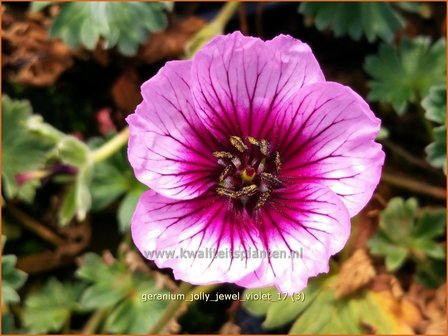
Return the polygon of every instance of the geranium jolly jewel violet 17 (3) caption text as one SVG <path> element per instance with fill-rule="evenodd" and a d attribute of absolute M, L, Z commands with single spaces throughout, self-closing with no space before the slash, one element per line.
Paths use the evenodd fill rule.
<path fill-rule="evenodd" d="M 380 121 L 361 97 L 348 87 L 326 80 L 317 61 L 308 45 L 289 36 L 281 35 L 268 41 L 235 33 L 214 38 L 199 51 L 192 60 L 171 61 L 142 86 L 143 101 L 127 119 L 130 129 L 128 156 L 137 178 L 152 189 L 142 194 L 132 219 L 132 237 L 139 250 L 161 268 L 171 268 L 176 278 L 195 284 L 230 282 L 249 288 L 273 285 L 283 292 L 292 293 L 302 291 L 310 277 L 329 270 L 329 258 L 344 247 L 350 232 L 350 219 L 366 205 L 379 181 L 384 160 L 383 147 L 374 141 L 380 129 Z M 185 251 L 195 252 L 185 258 Z M 199 250 L 214 252 L 198 254 Z M 295 257 L 300 250 L 301 258 Z"/>

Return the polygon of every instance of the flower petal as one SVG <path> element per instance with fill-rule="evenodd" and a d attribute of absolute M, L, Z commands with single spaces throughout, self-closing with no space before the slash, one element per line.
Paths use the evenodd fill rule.
<path fill-rule="evenodd" d="M 385 156 L 381 145 L 374 141 L 380 129 L 380 120 L 376 118 L 365 101 L 351 89 L 336 83 L 327 82 L 313 84 L 303 88 L 296 97 L 290 101 L 279 120 L 279 138 L 275 141 L 283 162 L 282 171 L 283 176 L 296 182 L 310 182 L 322 184 L 327 186 L 340 196 L 347 207 L 351 216 L 356 215 L 370 199 L 379 181 Z"/>
<path fill-rule="evenodd" d="M 350 234 L 350 219 L 347 209 L 339 197 L 326 187 L 316 184 L 298 184 L 275 191 L 266 207 L 262 209 L 259 218 L 260 235 L 266 251 L 270 251 L 270 258 L 264 258 L 259 268 L 254 272 L 246 276 L 236 283 L 246 287 L 261 287 L 274 284 L 280 291 L 288 293 L 296 293 L 305 288 L 309 277 L 315 276 L 320 273 L 329 271 L 329 258 L 343 248 Z"/>
<path fill-rule="evenodd" d="M 281 35 L 269 41 L 265 42 L 257 38 L 243 36 L 239 31 L 232 34 L 216 37 L 199 51 L 193 60 L 192 73 L 193 80 L 192 91 L 200 118 L 221 141 L 227 140 L 230 135 L 234 135 L 243 137 L 248 135 L 258 138 L 267 138 L 279 106 L 303 86 L 316 82 L 324 81 L 324 76 L 309 46 L 289 36 Z"/>
<path fill-rule="evenodd" d="M 131 222 L 131 232 L 135 244 L 145 257 L 154 261 L 159 268 L 171 267 L 176 278 L 195 284 L 204 284 L 224 282 L 233 282 L 254 271 L 260 264 L 261 260 L 257 259 L 247 259 L 242 256 L 244 252 L 259 250 L 261 246 L 257 240 L 257 230 L 249 217 L 242 215 L 238 216 L 228 209 L 228 199 L 218 196 L 213 192 L 204 194 L 195 199 L 189 200 L 177 200 L 169 199 L 152 191 L 148 191 L 141 196 Z M 238 256 L 231 251 L 239 252 Z"/>
<path fill-rule="evenodd" d="M 143 84 L 142 89 L 143 101 L 137 108 L 136 112 L 126 119 L 130 127 L 130 136 L 128 150 L 128 156 L 137 178 L 154 190 L 168 197 L 179 199 L 189 199 L 201 194 L 209 188 L 215 180 L 212 176 L 216 170 L 216 160 L 212 154 L 217 148 L 213 145 L 216 141 L 205 128 L 194 111 L 190 89 L 191 61 L 186 61 L 169 62 L 151 79 Z"/>

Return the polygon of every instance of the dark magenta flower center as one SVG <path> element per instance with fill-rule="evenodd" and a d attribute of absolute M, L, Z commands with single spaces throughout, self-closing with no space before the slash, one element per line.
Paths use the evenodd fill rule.
<path fill-rule="evenodd" d="M 282 182 L 279 177 L 281 166 L 281 161 L 279 152 L 272 149 L 269 142 L 265 139 L 259 140 L 247 135 L 244 139 L 233 135 L 230 139 L 229 151 L 219 151 L 212 153 L 218 160 L 218 162 L 223 168 L 218 180 L 218 185 L 216 189 L 218 195 L 229 198 L 235 210 L 240 211 L 245 210 L 251 215 L 258 209 L 262 208 L 268 200 L 271 195 L 273 190 L 282 186 Z"/>

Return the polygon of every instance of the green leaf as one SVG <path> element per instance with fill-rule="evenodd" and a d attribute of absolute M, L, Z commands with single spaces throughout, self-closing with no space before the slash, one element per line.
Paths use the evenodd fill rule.
<path fill-rule="evenodd" d="M 164 30 L 168 24 L 165 11 L 171 7 L 165 4 L 146 2 L 73 2 L 61 4 L 61 11 L 56 17 L 50 29 L 50 35 L 53 37 L 60 37 L 73 48 L 83 45 L 90 50 L 94 50 L 101 37 L 103 44 L 103 48 L 108 49 L 117 46 L 118 50 L 124 55 L 131 56 L 135 54 L 139 45 L 145 41 L 148 37 L 149 33 Z"/>
<path fill-rule="evenodd" d="M 389 136 L 389 130 L 383 127 L 381 127 L 379 132 L 376 138 L 376 140 L 380 140 L 387 139 Z"/>
<path fill-rule="evenodd" d="M 445 50 L 446 44 L 445 40 L 441 39 L 432 45 L 430 39 L 426 37 L 418 37 L 411 40 L 407 38 L 403 38 L 397 47 L 387 44 L 382 44 L 377 55 L 368 56 L 365 61 L 364 67 L 366 71 L 373 79 L 369 82 L 371 91 L 368 96 L 369 101 L 390 102 L 398 114 L 404 114 L 409 103 L 417 103 L 423 97 L 427 95 L 431 86 L 443 83 L 445 82 L 446 64 Z"/>
<path fill-rule="evenodd" d="M 161 315 L 168 304 L 167 300 L 142 301 L 142 294 L 168 294 L 166 290 L 158 288 L 153 280 L 149 275 L 138 272 L 133 273 L 129 271 L 125 265 L 118 261 L 110 265 L 105 265 L 100 257 L 92 253 L 85 254 L 83 265 L 77 272 L 77 276 L 82 279 L 88 281 L 90 285 L 81 297 L 81 304 L 85 309 L 94 310 L 92 309 L 105 308 L 110 309 L 110 313 L 105 322 L 105 330 L 107 333 L 130 334 L 139 334 L 148 333 L 151 328 Z"/>
<path fill-rule="evenodd" d="M 70 186 L 65 196 L 58 215 L 60 224 L 65 225 L 70 222 L 76 215 L 77 220 L 81 221 L 85 219 L 87 213 L 91 206 L 91 202 L 90 185 L 93 166 L 89 160 L 82 166 L 78 167 L 78 172 L 74 184 Z"/>
<path fill-rule="evenodd" d="M 17 257 L 13 255 L 3 255 L 2 258 L 2 306 L 6 304 L 13 303 L 17 303 L 21 300 L 16 290 L 20 288 L 25 282 L 27 278 L 27 274 L 24 272 L 15 268 Z M 2 252 L 6 241 L 6 237 L 2 235 Z"/>
<path fill-rule="evenodd" d="M 87 213 L 91 207 L 92 199 L 90 188 L 92 176 L 93 165 L 92 158 L 92 154 L 89 147 L 84 143 L 72 136 L 66 136 L 61 139 L 57 145 L 57 155 L 60 160 L 67 164 L 77 167 L 78 171 L 74 182 L 68 189 L 59 212 L 59 221 L 61 225 L 65 225 L 71 221 L 76 216 L 77 220 L 81 221 L 85 219 Z"/>
<path fill-rule="evenodd" d="M 131 182 L 133 178 L 132 171 L 128 163 L 121 159 L 121 152 L 118 157 L 115 155 L 107 160 L 96 165 L 93 175 L 92 184 L 92 209 L 97 210 L 101 210 L 117 200 L 129 190 L 131 189 Z"/>
<path fill-rule="evenodd" d="M 80 283 L 62 283 L 52 277 L 39 291 L 32 294 L 26 299 L 23 317 L 23 323 L 30 333 L 34 333 L 45 334 L 51 332 L 58 332 L 69 319 L 72 313 L 80 310 L 79 304 L 77 303 L 82 292 L 84 284 Z"/>
<path fill-rule="evenodd" d="M 403 239 L 410 236 L 414 223 L 418 206 L 417 199 L 413 198 L 406 200 L 397 197 L 390 200 L 385 210 L 383 210 L 380 216 L 380 220 L 379 225 L 382 231 L 386 234 L 389 239 L 398 243 Z"/>
<path fill-rule="evenodd" d="M 126 194 L 120 205 L 118 209 L 118 217 L 119 227 L 121 232 L 126 232 L 130 228 L 130 224 L 131 218 L 137 205 L 137 203 L 142 193 L 144 192 L 145 188 L 142 187 L 138 189 L 133 190 Z"/>
<path fill-rule="evenodd" d="M 268 311 L 272 305 L 271 301 L 267 300 L 262 300 L 257 297 L 253 295 L 265 295 L 277 297 L 277 290 L 273 287 L 267 287 L 265 288 L 246 289 L 243 294 L 246 299 L 243 303 L 243 307 L 247 310 L 252 314 L 257 316 L 262 315 L 266 315 Z"/>
<path fill-rule="evenodd" d="M 304 2 L 299 5 L 299 10 L 303 15 L 314 17 L 315 26 L 320 30 L 331 29 L 336 37 L 349 35 L 353 40 L 359 40 L 361 36 L 365 36 L 369 42 L 374 42 L 378 37 L 387 42 L 391 41 L 396 31 L 404 27 L 404 21 L 400 14 L 388 3 L 379 2 L 337 3 L 322 2 L 318 3 Z"/>
<path fill-rule="evenodd" d="M 394 271 L 400 268 L 408 258 L 412 257 L 418 268 L 423 267 L 426 269 L 424 265 L 434 259 L 444 260 L 446 257 L 444 244 L 439 242 L 439 238 L 443 236 L 446 226 L 446 209 L 423 209 L 419 211 L 417 200 L 412 198 L 405 201 L 401 198 L 392 198 L 386 208 L 381 212 L 378 230 L 373 237 L 369 240 L 368 245 L 372 254 L 385 256 L 386 260 L 386 268 L 390 271 Z"/>
<path fill-rule="evenodd" d="M 15 255 L 3 255 L 2 258 L 2 306 L 6 304 L 13 303 L 17 303 L 21 300 L 16 290 L 18 289 L 26 282 L 27 274 L 20 270 L 17 270 L 15 267 L 17 259 Z M 2 236 L 2 251 L 6 240 L 5 236 Z"/>
<path fill-rule="evenodd" d="M 262 327 L 270 329 L 279 327 L 287 323 L 292 320 L 296 317 L 300 315 L 304 310 L 308 308 L 310 304 L 314 301 L 318 293 L 318 290 L 322 282 L 319 281 L 314 280 L 309 282 L 309 285 L 303 290 L 305 298 L 304 302 L 298 301 L 289 300 L 289 299 L 284 300 L 280 300 L 273 302 L 270 308 L 267 313 L 266 318 Z"/>
<path fill-rule="evenodd" d="M 304 301 L 299 300 L 293 301 L 290 296 L 285 300 L 274 300 L 285 295 L 277 292 L 272 288 L 246 290 L 243 295 L 245 299 L 249 293 L 271 293 L 273 300 L 243 302 L 243 306 L 251 313 L 257 312 L 257 315 L 267 315 L 262 326 L 266 328 L 276 328 L 291 322 L 294 322 L 288 334 L 361 334 L 366 333 L 365 326 L 372 326 L 378 334 L 390 334 L 394 333 L 403 334 L 409 334 L 412 330 L 401 316 L 401 311 L 395 311 L 397 307 L 389 303 L 395 299 L 390 292 L 373 292 L 366 288 L 356 294 L 337 299 L 335 293 L 335 287 L 339 276 L 335 275 L 326 276 L 311 279 L 307 287 L 304 291 Z M 256 308 L 257 303 L 263 307 L 262 309 Z"/>
<path fill-rule="evenodd" d="M 427 159 L 429 163 L 435 167 L 443 169 L 446 175 L 446 84 L 442 85 L 431 87 L 429 93 L 422 101 L 422 107 L 426 110 L 425 117 L 429 120 L 441 125 L 433 128 L 434 142 L 427 146 L 425 150 L 427 154 Z"/>
<path fill-rule="evenodd" d="M 414 236 L 422 238 L 429 239 L 435 238 L 441 236 L 445 232 L 446 222 L 446 209 L 429 209 L 423 213 L 417 222 L 413 232 Z"/>
<path fill-rule="evenodd" d="M 6 198 L 9 199 L 16 197 L 27 202 L 32 202 L 34 198 L 36 189 L 39 185 L 39 181 L 35 180 L 28 181 L 21 185 L 17 185 L 16 178 L 17 174 L 30 172 L 44 168 L 46 160 L 53 146 L 51 141 L 32 132 L 28 129 L 27 124 L 32 117 L 32 109 L 28 101 L 11 100 L 8 96 L 4 95 L 2 97 L 2 168 L 3 186 Z"/>
<path fill-rule="evenodd" d="M 424 149 L 427 155 L 427 161 L 435 167 L 443 168 L 444 172 L 446 176 L 446 125 L 434 128 L 433 132 L 434 138 L 434 142 L 429 145 Z"/>
<path fill-rule="evenodd" d="M 130 220 L 140 196 L 147 188 L 136 179 L 127 159 L 126 148 L 116 153 L 108 159 L 97 164 L 93 174 L 92 187 L 93 209 L 99 210 L 107 206 L 121 197 L 124 196 L 119 206 L 117 215 L 120 231 L 124 232 L 128 230 L 130 225 Z M 94 148 L 104 143 L 104 139 L 95 139 L 91 145 Z"/>
<path fill-rule="evenodd" d="M 156 287 L 154 282 L 147 279 L 140 274 L 134 277 L 135 291 L 128 299 L 120 303 L 108 317 L 105 322 L 106 330 L 111 333 L 126 334 L 138 334 L 147 333 L 158 320 L 167 306 L 169 302 L 168 300 L 155 300 L 146 302 L 142 300 L 142 295 L 152 293 L 165 293 Z"/>
<path fill-rule="evenodd" d="M 92 187 L 93 209 L 98 210 L 102 209 L 109 205 L 113 202 L 117 200 L 126 193 L 142 186 L 136 179 L 127 159 L 126 148 L 123 148 L 106 160 L 96 164 L 92 179 Z M 106 140 L 101 138 L 97 138 L 90 142 L 91 148 L 96 148 L 102 145 Z"/>
<path fill-rule="evenodd" d="M 444 260 L 428 259 L 425 263 L 421 263 L 417 265 L 417 272 L 415 278 L 418 282 L 427 287 L 436 289 L 437 288 L 446 281 L 446 261 Z"/>
<path fill-rule="evenodd" d="M 58 152 L 58 156 L 64 163 L 75 166 L 82 166 L 86 165 L 86 164 L 89 159 L 90 151 L 87 145 L 79 140 L 72 136 L 66 136 L 58 143 L 57 148 Z"/>

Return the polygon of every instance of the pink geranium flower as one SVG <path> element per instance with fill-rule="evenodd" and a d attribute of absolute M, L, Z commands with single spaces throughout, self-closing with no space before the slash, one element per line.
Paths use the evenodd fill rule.
<path fill-rule="evenodd" d="M 176 278 L 195 284 L 233 282 L 246 287 L 276 286 L 279 290 L 290 293 L 297 292 L 306 286 L 308 278 L 329 270 L 329 258 L 343 248 L 350 234 L 350 218 L 358 213 L 369 200 L 380 178 L 384 155 L 380 145 L 374 142 L 381 125 L 364 100 L 348 87 L 332 82 L 327 82 L 309 46 L 289 36 L 281 35 L 267 42 L 235 33 L 214 38 L 191 60 L 169 62 L 152 78 L 142 85 L 143 101 L 127 119 L 130 129 L 128 156 L 137 178 L 152 189 L 142 195 L 132 219 L 132 237 L 138 249 L 161 268 L 171 267 Z"/>

